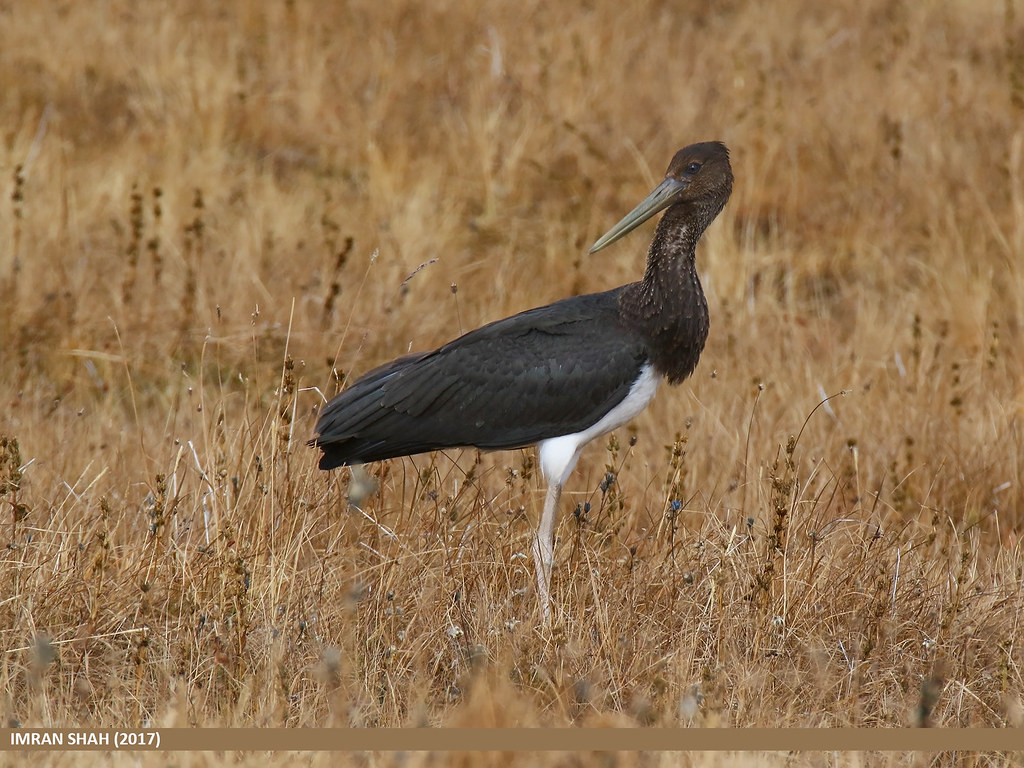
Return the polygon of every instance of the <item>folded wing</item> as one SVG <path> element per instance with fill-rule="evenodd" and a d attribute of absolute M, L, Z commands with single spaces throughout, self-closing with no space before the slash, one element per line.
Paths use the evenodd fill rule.
<path fill-rule="evenodd" d="M 324 407 L 313 443 L 324 451 L 319 466 L 324 469 L 447 448 L 473 446 L 483 449 L 508 449 L 583 430 L 598 420 L 625 397 L 647 359 L 646 344 L 615 319 L 618 313 L 607 311 L 617 300 L 620 289 L 567 299 L 484 326 L 431 352 L 399 358 L 366 374 Z"/>

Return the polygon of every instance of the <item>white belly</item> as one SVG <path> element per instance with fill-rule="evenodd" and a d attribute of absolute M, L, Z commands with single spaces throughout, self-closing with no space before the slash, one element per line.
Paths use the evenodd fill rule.
<path fill-rule="evenodd" d="M 661 377 L 654 370 L 652 365 L 648 364 L 643 367 L 640 375 L 633 384 L 625 398 L 596 423 L 582 431 L 541 441 L 539 449 L 539 457 L 542 473 L 547 481 L 562 486 L 575 466 L 583 446 L 595 439 L 614 430 L 630 421 L 646 408 L 656 393 Z"/>

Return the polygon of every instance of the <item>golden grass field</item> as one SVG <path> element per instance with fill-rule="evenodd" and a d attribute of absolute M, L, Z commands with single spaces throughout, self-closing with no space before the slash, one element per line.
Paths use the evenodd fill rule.
<path fill-rule="evenodd" d="M 5 547 L 0 574 L 0 676 L 5 720 L 25 726 L 753 726 L 1020 726 L 1024 720 L 1024 361 L 1024 7 L 1018 2 L 548 2 L 110 3 L 3 3 L 0 7 L 0 517 Z M 545 489 L 532 451 L 424 455 L 366 467 L 380 491 L 349 507 L 350 470 L 322 474 L 308 445 L 320 406 L 346 376 L 523 309 L 638 279 L 652 226 L 593 257 L 585 249 L 653 188 L 677 147 L 714 138 L 729 144 L 736 178 L 732 200 L 697 250 L 713 326 L 698 372 L 678 388 L 666 387 L 631 427 L 587 449 L 563 496 L 554 579 L 557 622 L 545 630 L 536 602 L 530 544 Z M 761 757 L 777 765 L 1013 764 L 1012 755 L 792 754 Z M 530 764 L 677 765 L 683 756 L 547 756 Z M 442 756 L 370 754 L 353 765 L 440 764 Z M 461 764 L 510 765 L 514 756 L 491 755 Z M 280 765 L 334 757 L 282 755 Z M 52 754 L 41 765 L 73 764 L 74 756 Z"/>

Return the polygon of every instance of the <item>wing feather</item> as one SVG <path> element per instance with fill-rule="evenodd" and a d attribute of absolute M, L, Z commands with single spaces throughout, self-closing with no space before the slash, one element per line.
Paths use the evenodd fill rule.
<path fill-rule="evenodd" d="M 469 333 L 429 353 L 400 358 L 368 373 L 331 401 L 321 414 L 314 443 L 324 451 L 320 466 L 326 468 L 466 445 L 490 450 L 520 447 L 548 438 L 579 431 L 596 422 L 625 397 L 647 359 L 646 344 L 617 320 L 617 290 L 576 297 L 499 321 Z"/>

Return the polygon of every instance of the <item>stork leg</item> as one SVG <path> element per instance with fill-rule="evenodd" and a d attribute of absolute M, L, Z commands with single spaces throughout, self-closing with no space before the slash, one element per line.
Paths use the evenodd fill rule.
<path fill-rule="evenodd" d="M 554 540 L 555 524 L 557 517 L 557 509 L 562 489 L 562 482 L 554 481 L 548 487 L 542 516 L 534 545 L 534 556 L 538 585 L 538 596 L 541 604 L 544 624 L 550 623 L 551 613 L 550 587 L 551 575 L 554 559 Z"/>

